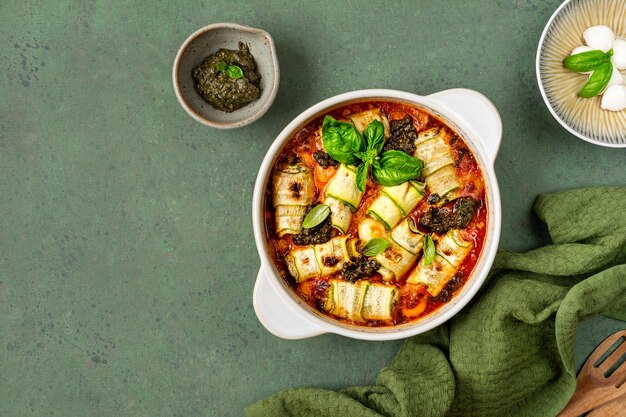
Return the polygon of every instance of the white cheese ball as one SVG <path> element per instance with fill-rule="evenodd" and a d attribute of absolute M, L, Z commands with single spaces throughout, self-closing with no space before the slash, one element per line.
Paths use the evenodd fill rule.
<path fill-rule="evenodd" d="M 614 64 L 613 66 L 612 75 L 610 80 L 607 86 L 618 85 L 623 84 L 624 82 L 624 78 L 620 72 L 618 70 Z"/>
<path fill-rule="evenodd" d="M 622 70 L 626 70 L 626 41 L 620 39 L 616 39 L 613 45 L 614 54 L 611 59 L 613 64 L 617 69 Z"/>
<path fill-rule="evenodd" d="M 593 50 L 593 49 L 588 46 L 584 45 L 576 47 L 574 50 L 573 49 L 570 55 L 575 55 L 581 53 L 587 52 Z"/>
<path fill-rule="evenodd" d="M 594 26 L 587 29 L 583 32 L 583 37 L 587 45 L 588 46 L 593 49 L 597 49 L 601 50 L 605 52 L 609 51 L 613 46 L 615 39 L 614 32 L 607 26 L 600 25 L 598 26 Z"/>
<path fill-rule="evenodd" d="M 606 110 L 613 111 L 621 111 L 626 109 L 626 86 L 622 85 L 611 85 L 604 93 L 601 103 L 601 107 Z"/>

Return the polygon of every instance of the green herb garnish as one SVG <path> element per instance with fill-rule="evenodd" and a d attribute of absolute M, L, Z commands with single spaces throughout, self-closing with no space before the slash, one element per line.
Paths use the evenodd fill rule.
<path fill-rule="evenodd" d="M 324 148 L 332 158 L 344 164 L 358 166 L 357 173 L 357 186 L 360 191 L 364 192 L 370 169 L 375 180 L 383 186 L 394 186 L 419 177 L 423 164 L 421 160 L 413 157 L 401 151 L 393 150 L 381 152 L 384 145 L 384 127 L 380 121 L 374 120 L 369 124 L 361 135 L 352 123 L 340 122 L 327 115 L 324 119 L 322 127 L 322 139 Z"/>
<path fill-rule="evenodd" d="M 240 67 L 236 65 L 232 65 L 228 64 L 224 61 L 220 61 L 216 64 L 216 68 L 227 75 L 231 78 L 235 79 L 242 78 L 244 74 L 243 75 L 243 71 Z"/>
<path fill-rule="evenodd" d="M 386 239 L 380 238 L 373 238 L 364 245 L 362 249 L 362 254 L 366 256 L 375 256 L 383 252 L 388 248 L 390 244 Z"/>
<path fill-rule="evenodd" d="M 594 97 L 601 93 L 607 86 L 611 78 L 613 70 L 613 66 L 610 61 L 604 63 L 597 67 L 584 86 L 578 93 L 579 97 L 588 98 Z"/>
<path fill-rule="evenodd" d="M 322 127 L 322 138 L 323 146 L 331 157 L 339 162 L 349 165 L 356 165 L 361 161 L 355 155 L 356 152 L 364 151 L 366 146 L 365 142 L 355 127 L 350 123 L 341 122 L 336 120 L 330 116 L 325 116 Z"/>
<path fill-rule="evenodd" d="M 330 207 L 324 204 L 319 204 L 310 210 L 305 217 L 302 224 L 302 227 L 308 229 L 315 227 L 321 223 L 327 218 L 330 213 Z"/>
<path fill-rule="evenodd" d="M 578 72 L 584 72 L 593 71 L 587 82 L 578 93 L 579 97 L 588 98 L 595 97 L 605 89 L 611 78 L 613 70 L 613 66 L 611 62 L 611 58 L 614 52 L 612 49 L 605 53 L 600 50 L 594 50 L 572 55 L 564 59 L 563 64 L 565 68 Z"/>
<path fill-rule="evenodd" d="M 436 253 L 434 241 L 430 235 L 426 235 L 424 239 L 424 266 L 428 266 L 434 259 Z"/>

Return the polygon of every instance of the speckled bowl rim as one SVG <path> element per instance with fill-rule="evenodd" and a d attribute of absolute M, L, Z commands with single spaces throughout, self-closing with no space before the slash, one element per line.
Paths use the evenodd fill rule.
<path fill-rule="evenodd" d="M 535 65 L 537 81 L 541 95 L 546 106 L 552 115 L 564 128 L 577 137 L 589 143 L 605 147 L 616 148 L 626 148 L 626 143 L 610 143 L 596 140 L 581 133 L 576 130 L 569 125 L 559 116 L 550 103 L 544 88 L 540 70 L 541 54 L 549 28 L 550 28 L 556 18 L 567 5 L 574 0 L 565 0 L 555 11 L 550 18 L 545 26 L 539 41 L 536 54 L 536 61 Z"/>
<path fill-rule="evenodd" d="M 269 33 L 261 29 L 246 26 L 234 23 L 222 22 L 208 25 L 199 29 L 190 35 L 181 45 L 175 57 L 172 72 L 172 78 L 175 94 L 179 103 L 188 114 L 197 121 L 207 126 L 222 129 L 231 129 L 247 125 L 257 120 L 267 112 L 273 103 L 277 93 L 280 79 L 277 55 L 273 39 Z M 217 122 L 206 118 L 194 111 L 184 98 L 180 89 L 179 83 L 178 70 L 182 56 L 186 52 L 187 48 L 196 38 L 205 33 L 217 29 L 232 29 L 261 35 L 267 39 L 271 57 L 273 69 L 272 74 L 274 82 L 270 93 L 262 107 L 254 114 L 242 120 L 234 122 Z"/>

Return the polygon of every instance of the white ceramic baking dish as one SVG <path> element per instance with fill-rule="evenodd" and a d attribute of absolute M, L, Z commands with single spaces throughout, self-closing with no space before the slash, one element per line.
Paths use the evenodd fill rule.
<path fill-rule="evenodd" d="M 334 333 L 353 338 L 368 340 L 390 340 L 404 338 L 425 332 L 447 321 L 463 308 L 477 292 L 487 275 L 496 255 L 501 229 L 501 204 L 494 164 L 501 140 L 502 126 L 499 114 L 493 104 L 480 93 L 466 89 L 452 89 L 425 96 L 400 91 L 381 89 L 372 89 L 349 92 L 332 97 L 313 106 L 298 116 L 282 130 L 269 149 L 261 165 L 254 189 L 252 213 L 254 236 L 261 263 L 253 294 L 254 309 L 261 323 L 274 335 L 287 339 L 301 339 L 325 333 Z M 488 213 L 488 228 L 482 251 L 472 275 L 458 294 L 449 302 L 431 314 L 415 322 L 398 326 L 373 328 L 345 324 L 320 313 L 301 300 L 280 275 L 268 254 L 268 244 L 265 237 L 264 222 L 265 193 L 274 163 L 288 139 L 303 126 L 334 108 L 359 101 L 394 101 L 416 106 L 439 118 L 461 135 L 474 154 L 485 176 Z"/>

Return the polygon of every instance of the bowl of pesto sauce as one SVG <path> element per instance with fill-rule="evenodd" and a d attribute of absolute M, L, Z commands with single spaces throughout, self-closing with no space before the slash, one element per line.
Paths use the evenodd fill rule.
<path fill-rule="evenodd" d="M 201 28 L 189 36 L 181 46 L 174 61 L 172 77 L 176 97 L 183 108 L 192 118 L 205 125 L 216 128 L 225 129 L 240 127 L 251 123 L 264 115 L 271 105 L 277 93 L 279 81 L 279 68 L 273 38 L 263 30 L 230 23 L 218 23 Z"/>

